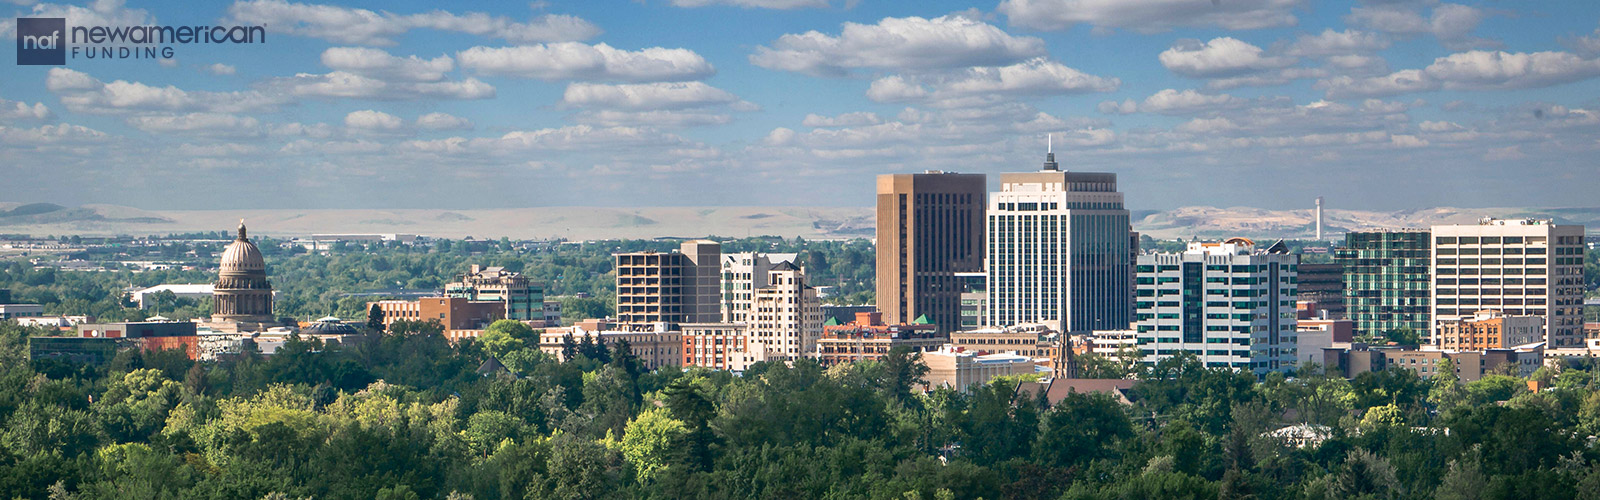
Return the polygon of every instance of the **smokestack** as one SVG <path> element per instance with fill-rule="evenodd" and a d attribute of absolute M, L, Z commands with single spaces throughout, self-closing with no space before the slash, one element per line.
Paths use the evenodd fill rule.
<path fill-rule="evenodd" d="M 1317 197 L 1315 200 L 1315 239 L 1319 242 L 1323 240 L 1323 197 Z"/>

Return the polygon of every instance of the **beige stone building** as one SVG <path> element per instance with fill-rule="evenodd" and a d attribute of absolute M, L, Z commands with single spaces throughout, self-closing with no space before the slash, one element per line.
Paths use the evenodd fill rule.
<path fill-rule="evenodd" d="M 949 387 L 964 392 L 974 386 L 984 384 L 997 376 L 1034 374 L 1037 370 L 1032 358 L 1013 353 L 985 354 L 948 345 L 937 351 L 923 353 L 923 361 L 929 370 L 923 379 L 922 389 L 929 390 L 940 387 Z"/>
<path fill-rule="evenodd" d="M 787 261 L 775 265 L 768 273 L 768 286 L 755 291 L 748 333 L 750 342 L 761 344 L 768 356 L 776 356 L 791 360 L 816 353 L 817 339 L 821 336 L 823 323 L 820 300 L 815 289 L 808 285 L 804 270 Z"/>

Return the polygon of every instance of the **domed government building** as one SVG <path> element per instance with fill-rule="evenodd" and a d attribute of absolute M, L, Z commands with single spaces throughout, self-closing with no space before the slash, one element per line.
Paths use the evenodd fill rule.
<path fill-rule="evenodd" d="M 273 296 L 271 284 L 267 277 L 263 256 L 255 244 L 248 239 L 245 224 L 241 220 L 235 241 L 229 244 L 222 254 L 218 278 L 214 285 L 211 321 L 206 325 L 219 332 L 242 332 L 261 331 L 282 325 L 273 315 Z"/>

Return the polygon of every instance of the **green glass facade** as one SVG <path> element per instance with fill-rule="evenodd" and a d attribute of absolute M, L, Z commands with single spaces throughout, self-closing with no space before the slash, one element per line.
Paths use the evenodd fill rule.
<path fill-rule="evenodd" d="M 1409 328 L 1424 335 L 1429 331 L 1431 318 L 1431 275 L 1430 271 L 1431 235 L 1429 231 L 1403 231 L 1399 232 L 1347 232 L 1344 247 L 1335 251 L 1335 260 L 1343 266 L 1344 298 L 1347 319 L 1352 320 L 1355 336 L 1379 336 L 1391 330 Z"/>

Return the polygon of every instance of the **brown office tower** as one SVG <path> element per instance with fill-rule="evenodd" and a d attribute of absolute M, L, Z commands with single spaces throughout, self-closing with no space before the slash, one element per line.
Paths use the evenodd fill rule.
<path fill-rule="evenodd" d="M 617 318 L 621 329 L 631 331 L 647 330 L 655 323 L 669 323 L 669 329 L 675 329 L 678 323 L 712 323 L 721 319 L 720 298 L 720 268 L 721 248 L 718 242 L 704 240 L 684 242 L 679 251 L 670 253 L 640 252 L 616 254 L 617 290 Z"/>
<path fill-rule="evenodd" d="M 929 171 L 925 173 L 880 175 L 877 184 L 877 303 L 885 322 L 891 324 L 912 323 L 924 316 L 943 333 L 961 329 L 961 297 L 963 285 L 957 273 L 983 272 L 984 225 L 986 182 L 983 174 L 963 174 Z"/>

